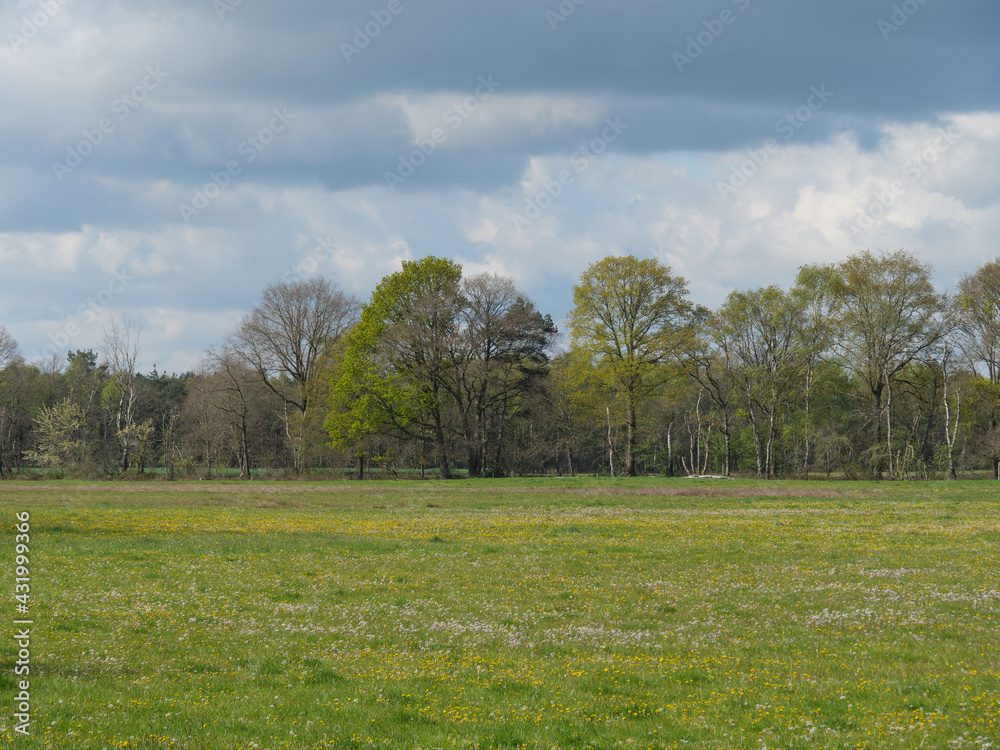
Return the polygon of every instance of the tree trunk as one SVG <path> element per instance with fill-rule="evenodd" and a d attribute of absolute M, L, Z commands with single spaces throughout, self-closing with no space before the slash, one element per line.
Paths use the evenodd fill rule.
<path fill-rule="evenodd" d="M 892 447 L 892 434 L 891 430 L 892 426 L 891 419 L 892 393 L 887 374 L 886 379 L 888 389 L 887 392 L 886 416 L 887 430 L 887 435 L 888 471 L 890 480 L 894 478 Z"/>
<path fill-rule="evenodd" d="M 442 479 L 451 479 L 452 477 L 449 465 L 443 425 L 440 412 L 437 408 L 433 410 L 434 425 L 434 433 L 440 473 Z"/>
<path fill-rule="evenodd" d="M 673 477 L 674 473 L 672 443 L 672 438 L 671 434 L 672 428 L 672 424 L 668 425 L 667 436 L 667 451 L 668 455 L 667 462 L 667 476 Z"/>
<path fill-rule="evenodd" d="M 878 479 L 881 479 L 883 475 L 883 463 L 877 457 L 877 452 L 881 443 L 881 423 L 883 410 L 882 401 L 882 395 L 884 388 L 884 383 L 879 383 L 878 386 L 871 389 L 873 402 L 872 446 L 875 454 L 874 463 L 872 468 L 875 472 Z"/>
<path fill-rule="evenodd" d="M 626 458 L 625 476 L 630 477 L 636 476 L 635 459 L 636 419 L 636 409 L 634 400 L 630 394 L 628 398 L 627 409 Z"/>
<path fill-rule="evenodd" d="M 775 412 L 776 394 L 772 394 L 771 408 L 769 409 L 768 422 L 768 437 L 766 449 L 766 462 L 765 469 L 767 478 L 775 478 L 776 474 L 775 469 L 774 446 L 776 431 L 776 417 Z"/>
<path fill-rule="evenodd" d="M 748 408 L 754 441 L 758 478 L 763 478 L 764 474 L 764 465 L 762 453 L 762 449 L 756 417 L 756 413 L 748 394 Z"/>
<path fill-rule="evenodd" d="M 615 475 L 614 466 L 614 452 L 613 448 L 611 424 L 610 409 L 608 405 L 606 405 L 607 421 L 607 437 L 609 461 L 610 474 L 613 479 Z"/>
<path fill-rule="evenodd" d="M 814 371 L 811 359 L 807 370 L 805 396 L 805 417 L 804 440 L 804 458 L 803 462 L 804 478 L 809 480 L 811 437 L 811 392 L 813 385 Z"/>
<path fill-rule="evenodd" d="M 999 481 L 1000 481 L 1000 456 L 994 456 L 992 460 L 993 462 L 993 479 Z M 991 427 L 994 433 L 996 432 L 998 424 L 997 416 L 995 412 L 991 416 Z"/>
<path fill-rule="evenodd" d="M 961 414 L 961 391 L 959 390 L 957 394 L 956 412 L 954 429 L 952 429 L 951 411 L 948 396 L 948 375 L 945 370 L 943 382 L 943 392 L 944 396 L 943 400 L 946 418 L 945 425 L 945 433 L 947 448 L 949 478 L 953 479 L 957 479 L 954 457 L 954 445 L 958 430 Z"/>

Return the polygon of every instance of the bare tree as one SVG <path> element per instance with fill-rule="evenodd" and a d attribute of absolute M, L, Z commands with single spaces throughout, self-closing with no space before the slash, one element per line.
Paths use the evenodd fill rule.
<path fill-rule="evenodd" d="M 240 470 L 240 477 L 252 478 L 252 470 L 263 452 L 263 436 L 269 425 L 277 422 L 273 409 L 268 407 L 268 392 L 255 372 L 247 367 L 246 363 L 230 349 L 208 351 L 207 363 L 213 370 L 206 378 L 209 408 L 217 410 L 233 436 Z"/>
<path fill-rule="evenodd" d="M 267 387 L 297 418 L 286 417 L 286 431 L 295 452 L 296 470 L 302 470 L 302 432 L 310 404 L 315 400 L 316 377 L 322 367 L 322 359 L 356 321 L 360 303 L 355 298 L 342 292 L 325 279 L 317 278 L 275 283 L 265 289 L 257 306 L 243 318 L 237 329 L 225 342 L 225 348 L 252 369 Z"/>
<path fill-rule="evenodd" d="M 111 413 L 121 452 L 121 469 L 126 472 L 134 448 L 138 447 L 139 437 L 136 419 L 137 381 L 137 362 L 139 358 L 141 329 L 134 328 L 130 319 L 124 316 L 120 319 L 113 313 L 108 328 L 104 329 L 102 351 L 104 362 L 110 377 L 109 387 L 104 394 L 105 406 Z"/>
<path fill-rule="evenodd" d="M 0 371 L 13 361 L 19 358 L 17 342 L 4 326 L 0 324 Z"/>
<path fill-rule="evenodd" d="M 206 371 L 197 374 L 192 380 L 178 417 L 178 432 L 194 460 L 200 459 L 206 466 L 209 479 L 212 475 L 212 467 L 227 463 L 235 445 L 230 424 L 223 413 L 215 406 L 217 399 L 213 373 Z"/>

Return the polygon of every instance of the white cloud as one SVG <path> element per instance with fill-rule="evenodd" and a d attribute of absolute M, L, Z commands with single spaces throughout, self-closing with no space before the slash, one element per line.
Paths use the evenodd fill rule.
<path fill-rule="evenodd" d="M 398 111 L 406 124 L 413 146 L 430 137 L 437 128 L 445 137 L 436 145 L 438 149 L 459 148 L 478 150 L 493 150 L 553 137 L 601 122 L 607 115 L 609 105 L 605 98 L 567 95 L 507 94 L 502 89 L 502 81 L 493 94 L 477 80 L 471 80 L 468 92 L 442 92 L 429 94 L 401 93 L 383 95 L 380 99 L 387 109 Z"/>
<path fill-rule="evenodd" d="M 55 233 L 36 232 L 22 233 L 0 233 L 0 260 L 8 272 L 20 268 L 38 270 L 57 274 L 75 272 L 79 267 L 80 258 L 88 243 L 84 234 L 77 232 Z"/>

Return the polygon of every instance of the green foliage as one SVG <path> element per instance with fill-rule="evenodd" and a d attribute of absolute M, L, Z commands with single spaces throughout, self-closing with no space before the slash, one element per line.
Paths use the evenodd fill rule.
<path fill-rule="evenodd" d="M 343 450 L 358 450 L 365 435 L 399 433 L 411 437 L 422 428 L 432 429 L 448 394 L 441 380 L 449 366 L 447 343 L 457 324 L 457 315 L 461 302 L 457 289 L 461 278 L 461 266 L 449 260 L 429 256 L 418 261 L 404 261 L 402 270 L 385 277 L 375 289 L 369 302 L 363 305 L 358 323 L 347 335 L 344 355 L 337 378 L 332 384 L 332 409 L 326 423 L 332 445 Z"/>
<path fill-rule="evenodd" d="M 639 382 L 651 367 L 663 363 L 678 352 L 684 343 L 692 308 L 687 299 L 686 281 L 681 277 L 673 277 L 669 268 L 655 259 L 639 259 L 633 256 L 610 256 L 591 265 L 582 275 L 573 289 L 574 306 L 569 315 L 571 342 L 588 352 L 609 369 L 615 382 L 630 384 Z"/>
<path fill-rule="evenodd" d="M 610 256 L 589 266 L 573 289 L 574 306 L 569 315 L 571 343 L 582 350 L 600 366 L 608 391 L 624 400 L 626 435 L 626 475 L 634 476 L 638 403 L 650 396 L 671 374 L 664 366 L 675 363 L 692 340 L 692 307 L 688 299 L 685 279 L 671 275 L 670 268 L 655 259 Z"/>

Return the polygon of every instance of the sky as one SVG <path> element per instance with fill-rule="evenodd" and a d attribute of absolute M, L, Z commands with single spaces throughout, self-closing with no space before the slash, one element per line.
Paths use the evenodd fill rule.
<path fill-rule="evenodd" d="M 321 275 L 362 299 L 404 260 L 433 255 L 456 259 L 468 274 L 489 271 L 511 276 L 542 312 L 561 322 L 572 304 L 572 285 L 589 264 L 614 253 L 658 258 L 687 280 L 692 301 L 715 308 L 734 290 L 792 283 L 799 265 L 839 261 L 862 249 L 911 252 L 932 266 L 941 292 L 1000 254 L 1000 4 L 993 0 L 370 0 L 156 0 L 0 0 L 0 318 L 30 362 L 64 357 L 68 350 L 99 348 L 110 315 L 127 316 L 141 333 L 140 369 L 185 373 L 232 330 L 271 283 Z"/>

